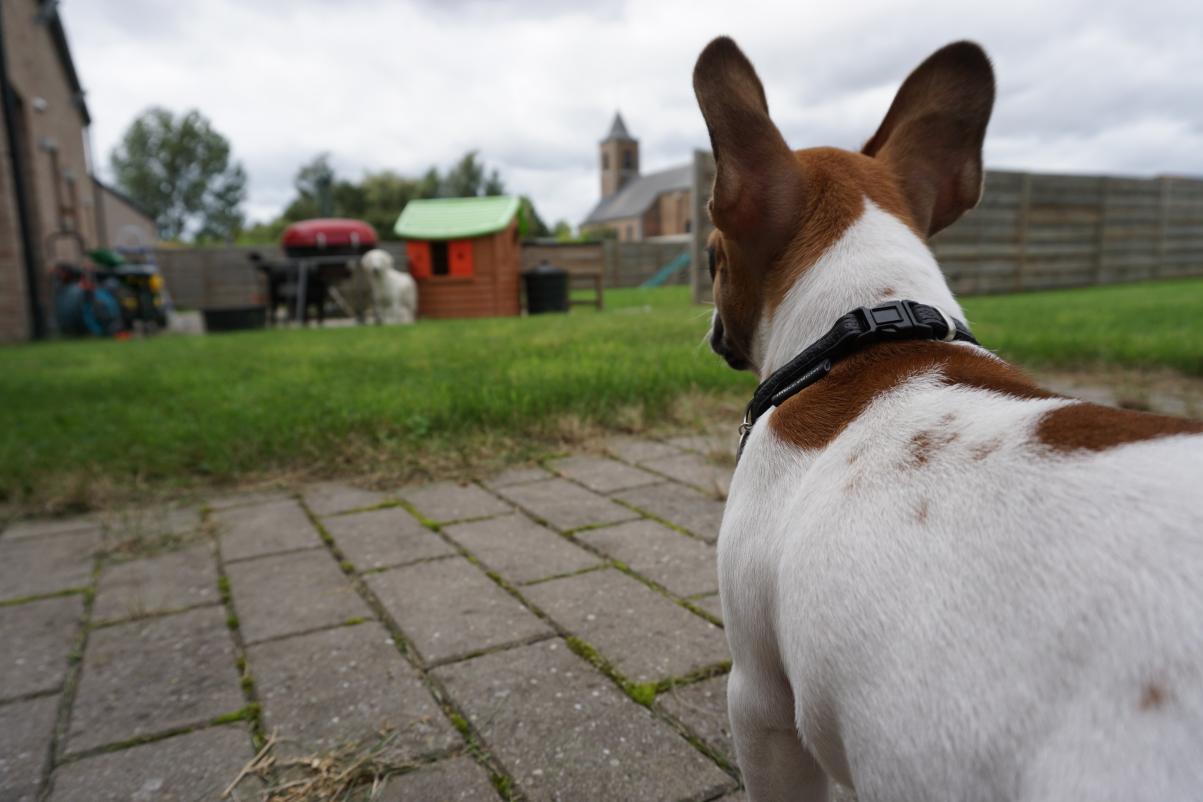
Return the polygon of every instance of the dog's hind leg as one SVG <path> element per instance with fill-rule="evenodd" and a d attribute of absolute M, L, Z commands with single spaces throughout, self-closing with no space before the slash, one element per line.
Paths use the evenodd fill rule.
<path fill-rule="evenodd" d="M 828 802 L 828 779 L 819 764 L 800 741 L 794 723 L 794 704 L 787 687 L 780 686 L 779 681 L 754 679 L 737 667 L 730 674 L 728 686 L 728 708 L 739 765 L 751 802 Z"/>

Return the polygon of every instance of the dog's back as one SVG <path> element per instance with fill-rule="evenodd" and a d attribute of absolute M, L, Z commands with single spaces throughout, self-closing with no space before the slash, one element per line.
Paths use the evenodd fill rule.
<path fill-rule="evenodd" d="M 854 776 L 861 799 L 938 800 L 1190 799 L 1203 780 L 1203 658 L 1199 629 L 1203 624 L 1203 435 L 1180 434 L 1078 448 L 1047 428 L 1052 415 L 1102 414 L 1115 427 L 1102 440 L 1122 441 L 1121 426 L 1143 431 L 1173 419 L 1099 410 L 1063 398 L 1023 399 L 983 389 L 950 385 L 933 373 L 914 378 L 878 398 L 817 456 L 782 442 L 770 425 L 758 427 L 737 470 L 720 541 L 720 569 L 733 651 L 757 649 L 740 636 L 763 628 L 764 609 L 776 610 L 773 627 L 795 700 L 798 728 L 821 763 L 847 784 Z M 782 506 L 757 503 L 766 497 L 790 500 Z"/>

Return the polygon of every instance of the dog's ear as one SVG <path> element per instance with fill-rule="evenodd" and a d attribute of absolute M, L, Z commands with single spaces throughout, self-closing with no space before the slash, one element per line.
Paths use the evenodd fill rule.
<path fill-rule="evenodd" d="M 929 236 L 951 224 L 980 200 L 983 178 L 982 147 L 995 96 L 994 74 L 986 53 L 975 43 L 964 41 L 945 46 L 926 59 L 904 81 L 877 132 L 865 145 L 862 152 L 890 163 L 900 180 L 917 226 Z"/>
<path fill-rule="evenodd" d="M 802 200 L 802 180 L 795 157 L 769 115 L 764 89 L 751 63 L 731 38 L 721 37 L 709 43 L 699 56 L 693 74 L 694 90 L 708 130 L 716 163 L 716 173 L 710 206 L 712 220 L 723 233 L 738 240 L 751 239 L 774 240 L 796 229 Z"/>

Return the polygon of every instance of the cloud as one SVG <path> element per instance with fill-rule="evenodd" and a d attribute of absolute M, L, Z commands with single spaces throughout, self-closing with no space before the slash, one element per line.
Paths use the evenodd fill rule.
<path fill-rule="evenodd" d="M 544 0 L 414 0 L 210 0 L 192 5 L 149 0 L 70 0 L 61 7 L 95 121 L 92 134 L 100 168 L 133 116 L 149 105 L 201 109 L 228 138 L 250 174 L 249 213 L 260 220 L 276 213 L 292 195 L 292 177 L 300 163 L 325 150 L 343 175 L 384 168 L 417 175 L 433 164 L 445 167 L 471 148 L 500 170 L 512 191 L 531 194 L 544 218 L 580 221 L 598 199 L 597 143 L 618 108 L 641 143 L 645 170 L 683 163 L 694 148 L 709 144 L 689 85 L 693 61 L 706 40 L 722 32 L 735 36 L 761 71 L 775 118 L 792 144 L 855 147 L 871 134 L 903 76 L 931 50 L 953 39 L 975 38 L 990 50 L 999 77 L 999 100 L 986 148 L 988 165 L 1057 171 L 1203 174 L 1203 49 L 1196 46 L 1203 10 L 1195 4 L 1155 0 L 1139 4 L 1043 3 L 871 2 L 822 4 L 664 0 L 656 3 L 613 0 L 584 4 Z"/>

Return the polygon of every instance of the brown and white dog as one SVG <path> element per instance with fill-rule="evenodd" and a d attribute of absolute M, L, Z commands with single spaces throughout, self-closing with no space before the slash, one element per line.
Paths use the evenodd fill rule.
<path fill-rule="evenodd" d="M 717 550 L 723 611 L 733 660 L 728 703 L 738 758 L 752 800 L 824 800 L 833 782 L 855 788 L 861 802 L 1203 800 L 1203 426 L 1188 421 L 1104 408 L 1044 392 L 1019 371 L 972 342 L 881 342 L 837 362 L 831 372 L 757 420 L 733 478 Z M 983 179 L 981 149 L 994 98 L 993 70 L 984 52 L 971 42 L 954 43 L 929 56 L 904 82 L 879 129 L 858 154 L 828 147 L 791 151 L 769 116 L 763 87 L 750 63 L 730 38 L 707 45 L 694 68 L 694 87 L 711 136 L 717 170 L 710 207 L 715 255 L 712 345 L 734 367 L 769 376 L 854 308 L 900 299 L 917 300 L 964 319 L 925 241 L 978 203 Z"/>

